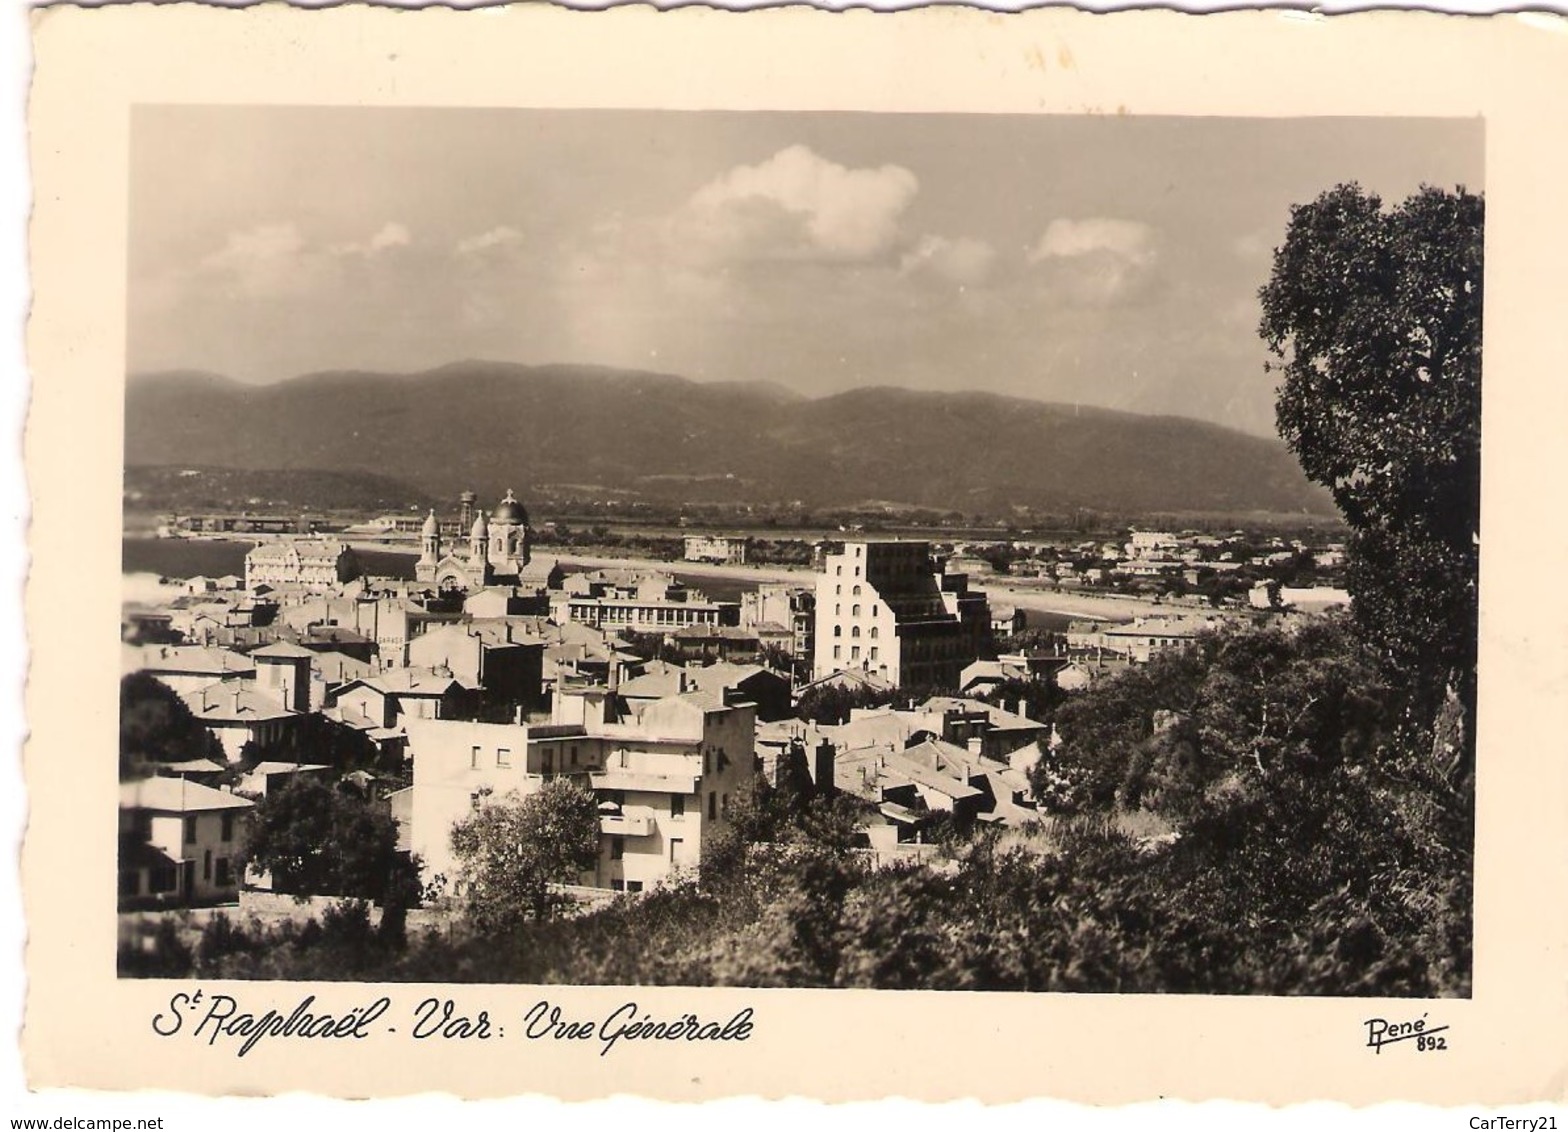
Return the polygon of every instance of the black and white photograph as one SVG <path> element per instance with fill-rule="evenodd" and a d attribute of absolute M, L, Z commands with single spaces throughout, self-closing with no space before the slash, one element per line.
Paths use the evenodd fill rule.
<path fill-rule="evenodd" d="M 122 563 L 117 968 L 121 977 L 1464 998 L 1471 994 L 1485 139 L 1482 120 L 282 106 L 136 106 L 130 128 Z"/>
<path fill-rule="evenodd" d="M 0 802 L 19 813 L 25 1118 L 219 1122 L 546 1125 L 585 1117 L 693 1131 L 757 1120 L 1076 1127 L 1093 1116 L 1247 1122 L 1265 1105 L 1400 1125 L 1386 1105 L 1514 1106 L 1450 1114 L 1472 1132 L 1552 1132 L 1568 1013 L 1567 797 L 1568 625 L 1552 584 L 1568 528 L 1553 520 L 1568 409 L 1561 303 L 1568 151 L 1549 143 L 1568 106 L 1560 22 L 1529 14 L 1469 22 L 1421 15 L 896 12 L 322 8 L 195 5 L 60 8 L 35 20 L 30 88 L 23 778 Z"/>

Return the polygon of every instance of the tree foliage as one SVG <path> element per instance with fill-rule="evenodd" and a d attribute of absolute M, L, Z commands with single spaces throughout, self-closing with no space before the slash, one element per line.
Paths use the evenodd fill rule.
<path fill-rule="evenodd" d="M 548 918 L 555 904 L 549 887 L 555 883 L 575 883 L 583 872 L 593 868 L 598 855 L 599 815 L 593 792 L 562 778 L 547 782 L 539 792 L 523 796 L 514 793 L 482 799 L 472 814 L 454 825 L 451 836 L 453 850 L 461 868 L 460 889 L 468 922 L 482 933 L 491 934 L 514 928 L 522 922 Z"/>
<path fill-rule="evenodd" d="M 397 825 L 386 808 L 312 776 L 301 774 L 257 801 L 246 844 L 247 863 L 270 873 L 275 891 L 300 895 L 327 895 L 380 901 L 405 908 L 410 901 L 408 865 L 397 852 Z"/>
<path fill-rule="evenodd" d="M 194 715 L 178 694 L 151 674 L 136 671 L 122 678 L 120 689 L 120 775 L 122 779 L 144 777 L 154 769 L 151 764 L 207 758 L 223 764 L 222 747 L 211 733 Z"/>
<path fill-rule="evenodd" d="M 1328 487 L 1353 533 L 1346 576 L 1357 619 L 1394 670 L 1411 683 L 1415 706 L 1431 712 L 1451 686 L 1472 711 L 1477 625 L 1484 202 L 1478 195 L 1424 188 L 1392 210 L 1354 184 L 1340 186 L 1293 210 L 1285 242 L 1276 252 L 1272 276 L 1261 292 L 1261 335 L 1279 361 L 1278 428 L 1311 479 Z"/>

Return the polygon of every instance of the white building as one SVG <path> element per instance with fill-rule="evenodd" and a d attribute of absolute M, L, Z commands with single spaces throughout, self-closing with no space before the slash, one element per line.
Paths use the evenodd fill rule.
<path fill-rule="evenodd" d="M 243 844 L 244 822 L 253 805 L 249 800 L 178 777 L 154 777 L 120 784 L 119 803 L 119 906 L 214 904 L 238 899 L 239 876 L 233 860 Z"/>
<path fill-rule="evenodd" d="M 927 543 L 914 541 L 846 541 L 841 552 L 824 555 L 817 577 L 814 680 L 820 680 L 836 672 L 857 669 L 879 675 L 895 685 L 957 687 L 962 668 L 980 655 L 991 626 L 985 594 L 968 590 L 966 575 L 940 573 Z"/>
<path fill-rule="evenodd" d="M 743 537 L 688 535 L 683 538 L 683 556 L 685 560 L 723 564 L 742 565 L 746 563 L 751 539 Z"/>
<path fill-rule="evenodd" d="M 1162 558 L 1171 557 L 1173 552 L 1179 547 L 1179 541 L 1176 535 L 1169 532 L 1132 530 L 1124 551 L 1128 559 Z"/>
<path fill-rule="evenodd" d="M 245 561 L 245 585 L 250 591 L 263 584 L 276 588 L 286 586 L 313 592 L 330 592 L 360 576 L 360 567 L 352 549 L 339 540 L 328 538 L 285 538 L 260 544 L 247 553 Z"/>
<path fill-rule="evenodd" d="M 443 877 L 452 884 L 461 872 L 450 845 L 450 831 L 485 795 L 533 794 L 554 777 L 567 776 L 591 788 L 600 800 L 600 851 L 594 870 L 580 878 L 582 884 L 622 891 L 639 891 L 699 862 L 704 839 L 726 823 L 737 792 L 755 774 L 755 707 L 744 703 L 727 703 L 720 692 L 695 692 L 658 699 L 633 711 L 619 708 L 614 693 L 602 687 L 558 695 L 555 724 L 539 725 L 410 719 L 407 725 L 415 769 L 410 808 L 410 847 L 423 860 L 427 878 Z"/>

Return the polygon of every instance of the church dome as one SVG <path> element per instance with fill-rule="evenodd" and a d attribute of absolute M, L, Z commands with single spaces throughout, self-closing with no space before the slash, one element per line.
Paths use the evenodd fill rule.
<path fill-rule="evenodd" d="M 485 516 L 482 510 L 477 513 L 471 529 L 471 537 L 476 538 L 483 538 L 487 536 L 487 525 Z"/>
<path fill-rule="evenodd" d="M 516 499 L 513 491 L 508 490 L 493 512 L 492 522 L 522 526 L 528 524 L 528 517 L 525 509 Z"/>
<path fill-rule="evenodd" d="M 422 536 L 426 538 L 432 537 L 438 534 L 438 522 L 432 509 L 429 513 L 422 527 Z"/>

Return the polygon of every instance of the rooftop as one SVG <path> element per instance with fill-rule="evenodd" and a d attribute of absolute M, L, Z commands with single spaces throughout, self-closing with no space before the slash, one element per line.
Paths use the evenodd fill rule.
<path fill-rule="evenodd" d="M 178 813 L 248 809 L 254 804 L 249 800 L 181 778 L 169 777 L 153 777 L 136 781 L 121 783 L 119 801 L 120 809 L 142 809 Z"/>

